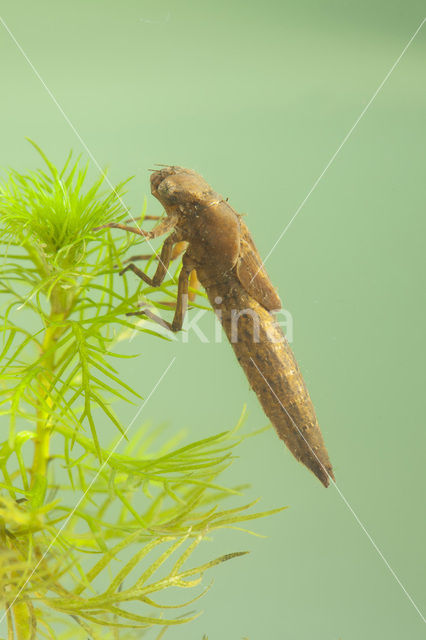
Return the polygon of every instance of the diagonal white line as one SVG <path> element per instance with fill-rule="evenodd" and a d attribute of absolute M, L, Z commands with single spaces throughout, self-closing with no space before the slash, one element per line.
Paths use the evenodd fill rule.
<path fill-rule="evenodd" d="M 23 584 L 11 603 L 7 607 L 5 612 L 0 619 L 0 623 L 3 621 L 11 607 L 12 607 L 27 584 L 65 527 L 93 485 L 115 451 L 132 426 L 139 416 L 141 412 L 160 384 L 176 359 L 174 356 L 160 377 L 145 400 L 143 402 L 123 433 L 102 464 L 86 489 L 76 504 L 73 508 L 39 560 Z"/>
<path fill-rule="evenodd" d="M 312 453 L 327 475 L 343 501 L 352 514 L 358 524 L 392 575 L 424 622 L 426 621 L 422 613 L 391 566 L 362 522 L 340 489 L 335 481 L 330 475 L 325 467 L 319 459 L 317 455 L 304 436 L 302 432 L 296 424 L 291 416 L 278 397 L 252 357 L 250 359 L 276 399 L 291 421 L 293 425 L 305 442 Z"/>
<path fill-rule="evenodd" d="M 393 64 L 380 84 L 358 117 L 343 139 L 341 143 L 328 162 L 319 176 L 314 183 L 309 191 L 296 210 L 289 222 L 280 234 L 278 238 L 264 259 L 251 281 L 256 277 L 259 272 L 263 267 L 289 228 L 304 206 L 343 147 L 371 105 L 408 49 L 426 21 L 426 18 L 424 18 L 396 60 Z"/>
<path fill-rule="evenodd" d="M 106 182 L 136 226 L 141 231 L 140 227 L 125 203 L 115 189 L 104 170 L 102 168 L 75 126 L 53 93 L 16 38 L 2 17 L 0 15 L 0 21 L 3 26 L 42 85 L 58 109 L 65 120 L 72 130 L 103 177 Z M 154 248 L 148 238 L 144 237 L 153 252 L 164 266 L 158 253 Z M 165 266 L 168 276 L 173 280 L 173 277 Z"/>
<path fill-rule="evenodd" d="M 424 24 L 426 17 L 416 30 L 355 122 L 352 126 L 335 152 L 288 223 L 267 255 L 258 271 L 262 268 L 323 177 L 382 88 Z M 40 564 L 82 501 L 113 454 L 172 365 L 177 358 L 173 358 L 159 379 L 110 453 L 61 527 L 13 600 L 0 620 L 1 623 Z M 66 113 L 1 16 L 0 21 L 62 115 L 106 181 L 136 225 L 140 229 L 136 221 L 92 153 L 74 125 Z M 333 479 L 329 476 L 331 482 L 365 534 L 403 591 L 422 619 L 426 620 L 410 595 L 349 503 Z M 325 471 L 329 475 L 327 471 L 285 408 L 252 358 L 250 358 L 258 371 L 283 409 L 290 418 L 293 424 Z M 146 239 L 152 250 L 156 253 L 150 242 Z"/>

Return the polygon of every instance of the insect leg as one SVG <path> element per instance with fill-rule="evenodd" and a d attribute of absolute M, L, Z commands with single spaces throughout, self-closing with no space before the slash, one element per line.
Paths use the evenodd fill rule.
<path fill-rule="evenodd" d="M 174 246 L 171 259 L 173 260 L 180 256 L 188 247 L 188 243 L 184 241 L 180 241 Z M 199 290 L 201 286 L 194 268 L 189 275 L 189 285 L 190 289 Z M 188 295 L 188 299 L 192 302 L 196 299 L 196 291 L 190 291 Z"/>
<path fill-rule="evenodd" d="M 197 293 L 201 286 L 196 273 L 196 269 L 193 269 L 190 274 L 189 279 L 189 286 L 188 299 L 191 303 L 196 299 Z M 185 241 L 179 241 L 174 245 L 171 256 L 171 261 L 172 261 L 179 257 L 186 249 L 189 244 Z M 142 254 L 133 256 L 123 262 L 125 264 L 141 260 L 148 260 L 152 258 L 153 254 Z M 176 308 L 176 302 L 164 301 L 161 303 L 172 308 Z M 155 259 L 159 259 L 159 256 L 155 256 Z"/>
<path fill-rule="evenodd" d="M 198 290 L 200 289 L 201 285 L 198 279 L 195 268 L 193 269 L 189 276 L 189 281 L 188 302 L 194 302 L 196 298 Z M 177 303 L 170 301 L 160 301 L 162 305 L 167 306 L 171 308 L 176 309 Z M 139 259 L 139 255 L 134 258 Z"/>
<path fill-rule="evenodd" d="M 171 260 L 173 261 L 183 253 L 187 247 L 188 243 L 184 241 L 179 241 L 174 245 L 173 250 L 171 256 Z M 142 254 L 140 255 L 136 255 L 132 256 L 124 261 L 124 264 L 141 260 L 148 260 L 152 258 L 154 254 Z M 158 255 L 153 257 L 156 259 L 160 259 Z"/>
<path fill-rule="evenodd" d="M 140 235 L 148 239 L 153 239 L 165 234 L 172 229 L 175 225 L 176 220 L 173 216 L 168 216 L 150 231 L 148 232 L 143 230 L 138 227 L 134 227 L 119 223 L 110 223 L 94 228 L 93 231 L 97 231 L 106 228 L 114 228 L 119 229 Z"/>
<path fill-rule="evenodd" d="M 144 217 L 140 216 L 140 220 L 142 221 L 149 220 L 158 220 L 162 218 L 164 216 L 159 216 L 145 215 Z M 127 220 L 124 222 L 127 224 L 135 221 L 135 218 L 131 218 Z"/>
<path fill-rule="evenodd" d="M 119 229 L 137 234 L 147 238 L 149 232 L 146 232 L 136 227 L 132 227 L 124 224 L 118 223 L 109 223 L 95 228 L 94 227 L 93 231 L 98 231 L 102 229 L 109 228 L 114 228 Z"/>
<path fill-rule="evenodd" d="M 124 261 L 124 264 L 126 264 L 137 261 L 144 260 L 148 260 L 152 258 L 153 256 L 153 254 L 143 254 L 139 255 L 136 255 L 132 256 Z M 158 258 L 156 255 L 155 258 Z"/>
<path fill-rule="evenodd" d="M 149 309 L 145 308 L 143 310 L 126 313 L 126 316 L 145 316 L 160 325 L 166 328 L 171 331 L 173 331 L 171 322 L 166 321 L 156 314 Z"/>
<path fill-rule="evenodd" d="M 159 286 L 163 281 L 167 272 L 171 259 L 173 247 L 177 240 L 177 235 L 173 232 L 165 241 L 163 245 L 159 259 L 159 263 L 155 273 L 152 278 L 146 274 L 133 263 L 128 264 L 125 268 L 120 271 L 120 275 L 123 275 L 126 271 L 130 270 L 132 271 L 145 282 L 149 285 L 155 287 Z"/>
<path fill-rule="evenodd" d="M 173 320 L 171 326 L 171 330 L 174 332 L 180 331 L 182 328 L 184 318 L 187 310 L 188 302 L 188 288 L 190 275 L 193 270 L 193 266 L 184 254 L 182 262 L 182 268 L 179 276 L 176 308 Z"/>
<path fill-rule="evenodd" d="M 196 271 L 194 268 L 189 275 L 189 288 L 192 290 L 188 292 L 188 298 L 192 303 L 195 299 L 197 294 L 196 291 L 200 289 L 201 285 L 197 277 Z M 180 241 L 174 246 L 171 259 L 174 260 L 178 257 L 187 249 L 188 243 L 184 241 Z"/>
<path fill-rule="evenodd" d="M 189 277 L 194 267 L 184 257 L 181 271 L 179 275 L 177 301 L 174 317 L 172 323 L 166 321 L 154 313 L 149 309 L 141 309 L 143 310 L 128 313 L 125 315 L 132 316 L 142 316 L 144 315 L 157 323 L 173 332 L 177 332 L 182 329 L 183 321 L 187 310 L 188 296 L 188 289 Z"/>

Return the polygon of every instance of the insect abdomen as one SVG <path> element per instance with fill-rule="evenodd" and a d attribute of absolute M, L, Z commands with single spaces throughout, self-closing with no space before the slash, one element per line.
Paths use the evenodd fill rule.
<path fill-rule="evenodd" d="M 334 479 L 332 468 L 317 420 L 312 402 L 291 349 L 280 327 L 276 325 L 273 315 L 250 297 L 236 278 L 222 286 L 207 287 L 208 296 L 220 320 L 228 338 L 252 388 L 255 392 L 265 412 L 281 438 L 296 458 L 310 469 L 324 485 L 328 486 L 330 477 Z"/>

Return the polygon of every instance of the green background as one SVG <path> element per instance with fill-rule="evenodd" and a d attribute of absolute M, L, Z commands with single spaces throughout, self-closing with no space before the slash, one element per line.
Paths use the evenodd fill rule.
<path fill-rule="evenodd" d="M 424 403 L 425 307 L 424 297 L 425 77 L 426 28 L 425 24 L 267 262 L 268 270 L 294 320 L 294 349 L 315 404 L 342 496 L 333 486 L 326 491 L 306 469 L 296 463 L 271 429 L 243 444 L 228 479 L 230 483 L 252 482 L 251 496 L 262 496 L 261 509 L 287 504 L 291 508 L 253 526 L 265 539 L 234 532 L 219 533 L 204 549 L 209 558 L 229 550 L 250 549 L 252 554 L 216 569 L 212 588 L 199 605 L 205 613 L 189 626 L 170 630 L 165 637 L 198 640 L 207 632 L 209 640 L 272 639 L 307 640 L 416 640 L 425 636 L 422 620 L 353 515 L 353 509 L 418 606 L 424 597 L 424 520 L 422 480 Z M 135 174 L 127 200 L 136 214 L 148 191 L 148 170 L 155 163 L 176 163 L 196 169 L 240 211 L 244 213 L 262 256 L 267 254 L 422 21 L 422 2 L 346 1 L 144 2 L 123 1 L 23 2 L 3 1 L 1 15 L 99 163 L 109 166 L 112 181 Z M 205 345 L 191 335 L 187 344 L 139 337 L 124 348 L 143 353 L 123 374 L 140 385 L 139 391 L 146 397 L 174 355 L 174 366 L 144 409 L 142 418 L 169 422 L 171 431 L 185 426 L 193 439 L 233 427 L 246 402 L 248 433 L 267 423 L 227 343 Z M 4 28 L 0 28 L 1 92 L 1 132 L 0 165 L 25 170 L 39 163 L 25 136 L 35 139 L 55 162 L 62 162 L 69 147 L 84 152 L 82 145 Z M 159 205 L 149 196 L 149 213 L 160 213 Z M 211 316 L 202 323 L 212 336 Z"/>

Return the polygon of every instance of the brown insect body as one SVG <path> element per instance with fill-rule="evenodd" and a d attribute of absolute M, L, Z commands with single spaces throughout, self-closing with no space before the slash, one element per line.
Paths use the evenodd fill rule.
<path fill-rule="evenodd" d="M 271 311 L 281 308 L 281 302 L 266 273 L 246 225 L 232 207 L 196 173 L 179 167 L 168 167 L 154 173 L 151 178 L 152 193 L 163 205 L 168 215 L 176 218 L 175 228 L 189 244 L 185 256 L 187 268 L 194 268 L 220 320 L 228 338 L 252 388 L 258 397 L 266 414 L 294 456 L 311 470 L 326 487 L 329 483 L 329 477 L 333 478 L 333 472 L 311 400 L 294 356 Z"/>
<path fill-rule="evenodd" d="M 166 220 L 149 234 L 153 237 L 168 230 L 174 229 L 163 245 L 159 266 L 153 278 L 149 278 L 134 265 L 127 266 L 147 282 L 157 284 L 164 278 L 174 245 L 183 241 L 188 243 L 182 262 L 176 312 L 171 328 L 174 332 L 181 328 L 185 311 L 188 278 L 194 269 L 209 298 L 252 388 L 255 392 L 265 412 L 281 438 L 296 458 L 304 464 L 328 487 L 330 477 L 334 479 L 333 472 L 311 400 L 292 352 L 272 313 L 281 307 L 281 302 L 264 269 L 260 257 L 241 216 L 195 172 L 171 165 L 153 173 L 151 177 L 151 192 L 164 206 L 167 216 Z M 122 225 L 109 225 L 136 231 Z M 145 311 L 149 317 L 156 317 Z"/>

